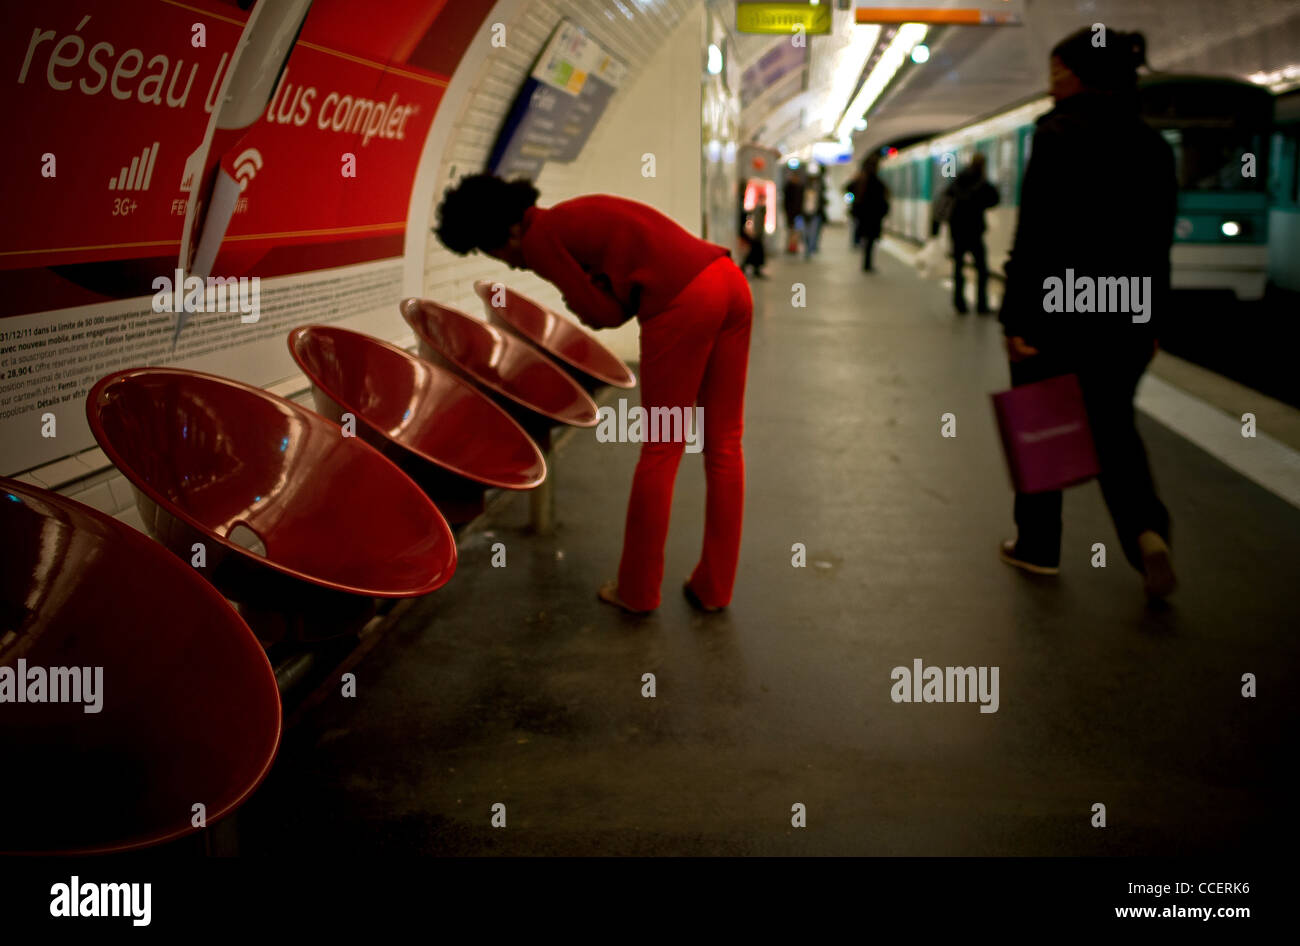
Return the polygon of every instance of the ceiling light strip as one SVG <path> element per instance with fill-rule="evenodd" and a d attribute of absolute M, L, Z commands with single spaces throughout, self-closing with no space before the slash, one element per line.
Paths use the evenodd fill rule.
<path fill-rule="evenodd" d="M 903 25 L 883 53 L 836 127 L 835 134 L 836 138 L 843 138 L 851 132 L 855 123 L 866 115 L 910 54 L 913 47 L 924 39 L 930 28 L 922 23 L 908 22 Z"/>

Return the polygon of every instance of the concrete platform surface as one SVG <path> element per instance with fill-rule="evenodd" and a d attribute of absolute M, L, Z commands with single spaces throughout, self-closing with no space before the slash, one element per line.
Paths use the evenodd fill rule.
<path fill-rule="evenodd" d="M 1298 661 L 1297 541 L 1300 511 L 1146 416 L 1139 418 L 1158 482 L 1174 517 L 1175 564 L 1183 585 L 1164 608 L 1151 608 L 1121 554 L 1095 483 L 1068 492 L 1062 575 L 1030 579 L 997 560 L 996 544 L 1012 533 L 1011 494 L 987 395 L 1008 385 L 996 319 L 953 314 L 944 288 L 882 252 L 875 275 L 860 272 L 843 231 L 829 229 L 814 261 L 775 257 L 769 280 L 753 282 L 756 304 L 747 413 L 748 496 L 741 570 L 733 607 L 719 616 L 696 615 L 678 592 L 699 551 L 704 489 L 701 457 L 687 455 L 678 478 L 662 609 L 636 620 L 597 602 L 595 589 L 615 572 L 636 444 L 601 444 L 586 430 L 564 445 L 555 464 L 559 530 L 552 536 L 528 535 L 525 497 L 461 546 L 458 573 L 446 588 L 422 601 L 357 669 L 357 697 L 330 699 L 287 737 L 271 777 L 238 815 L 239 852 L 376 855 L 813 854 L 846 855 L 1089 855 L 1251 853 L 1288 849 Z M 999 709 L 982 714 L 977 703 L 893 703 L 891 671 L 919 659 L 926 665 L 999 667 Z M 957 437 L 939 436 L 944 412 L 957 415 Z M 1108 567 L 1091 567 L 1093 543 L 1106 543 Z M 1258 696 L 1242 697 L 1242 674 L 1257 675 Z M 806 308 L 791 306 L 795 282 L 806 285 Z M 806 546 L 807 567 L 792 567 L 793 544 Z M 792 827 L 793 805 L 806 806 L 806 828 Z M 496 542 L 505 543 L 506 567 L 491 567 Z M 505 804 L 506 827 L 491 826 L 494 804 Z M 641 696 L 645 673 L 655 674 L 656 697 Z M 1092 826 L 1096 804 L 1105 804 L 1106 828 Z"/>

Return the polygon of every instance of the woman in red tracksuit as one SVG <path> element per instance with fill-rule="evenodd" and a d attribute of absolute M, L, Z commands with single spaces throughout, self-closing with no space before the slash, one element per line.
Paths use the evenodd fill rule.
<path fill-rule="evenodd" d="M 531 269 L 560 288 L 567 306 L 591 328 L 617 327 L 635 315 L 641 323 L 640 378 L 643 408 L 680 408 L 686 418 L 697 404 L 702 408 L 707 492 L 705 532 L 701 560 L 684 586 L 686 596 L 698 609 L 718 610 L 730 603 L 738 561 L 744 498 L 743 407 L 753 304 L 746 279 L 723 247 L 699 239 L 653 207 L 607 194 L 580 197 L 545 208 L 535 206 L 539 193 L 526 179 L 508 182 L 487 173 L 468 177 L 446 192 L 439 210 L 438 238 L 461 256 L 476 248 L 517 268 Z M 600 588 L 600 599 L 633 612 L 648 612 L 658 607 L 674 479 L 686 444 L 680 442 L 644 442 L 633 481 L 618 577 Z"/>

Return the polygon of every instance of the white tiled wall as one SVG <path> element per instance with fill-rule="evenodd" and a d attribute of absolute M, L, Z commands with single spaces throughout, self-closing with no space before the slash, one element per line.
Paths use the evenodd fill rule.
<path fill-rule="evenodd" d="M 701 232 L 701 145 L 699 123 L 704 55 L 705 10 L 703 0 L 535 0 L 506 25 L 508 44 L 487 57 L 451 133 L 435 185 L 428 226 L 436 225 L 436 206 L 446 186 L 461 176 L 483 170 L 496 135 L 533 62 L 561 17 L 575 21 L 628 65 L 628 74 L 577 161 L 570 164 L 548 163 L 537 181 L 543 207 L 584 193 L 614 193 L 653 205 L 696 234 Z M 559 292 L 532 273 L 516 272 L 478 253 L 459 258 L 430 239 L 425 270 L 425 296 L 481 318 L 481 304 L 472 288 L 477 279 L 498 279 L 545 304 L 563 309 Z M 636 322 L 600 334 L 600 340 L 626 360 L 638 359 L 638 332 Z M 642 154 L 655 154 L 655 178 L 642 176 Z"/>

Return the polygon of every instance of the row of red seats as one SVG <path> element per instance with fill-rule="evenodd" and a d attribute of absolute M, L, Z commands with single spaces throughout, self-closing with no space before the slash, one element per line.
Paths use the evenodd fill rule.
<path fill-rule="evenodd" d="M 400 310 L 418 338 L 421 357 L 360 333 L 327 326 L 297 328 L 288 336 L 291 353 L 311 382 L 317 412 L 229 378 L 175 369 L 138 367 L 101 378 L 87 397 L 87 414 L 97 442 L 134 488 L 142 518 L 161 546 L 111 517 L 52 492 L 0 479 L 0 529 L 6 537 L 6 563 L 0 573 L 0 731 L 6 751 L 24 762 L 22 778 L 0 780 L 0 851 L 80 853 L 131 849 L 182 837 L 234 810 L 264 778 L 279 746 L 281 698 L 264 646 L 285 635 L 305 642 L 355 631 L 374 614 L 377 599 L 420 596 L 444 585 L 456 568 L 456 549 L 451 527 L 477 516 L 488 488 L 522 490 L 539 486 L 547 474 L 545 454 L 553 425 L 595 426 L 598 414 L 590 392 L 603 383 L 632 388 L 636 379 L 622 362 L 571 321 L 497 284 L 478 283 L 490 324 L 426 300 L 406 299 Z"/>

